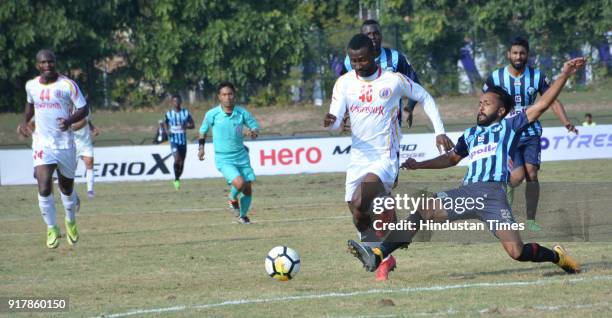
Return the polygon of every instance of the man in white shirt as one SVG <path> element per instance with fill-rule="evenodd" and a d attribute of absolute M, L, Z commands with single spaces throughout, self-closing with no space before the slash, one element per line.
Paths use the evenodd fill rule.
<path fill-rule="evenodd" d="M 36 54 L 36 67 L 40 72 L 39 76 L 27 82 L 26 86 L 27 100 L 23 120 L 19 127 L 20 135 L 33 137 L 33 158 L 36 178 L 38 183 L 38 198 L 40 210 L 47 227 L 47 248 L 56 248 L 59 244 L 60 232 L 56 222 L 56 215 L 55 202 L 52 191 L 52 173 L 57 170 L 58 180 L 61 197 L 65 212 L 66 237 L 69 244 L 75 245 L 79 237 L 76 225 L 75 214 L 79 207 L 79 201 L 76 193 L 73 189 L 76 166 L 76 155 L 71 125 L 86 117 L 89 111 L 84 98 L 76 83 L 63 75 L 58 74 L 55 68 L 55 55 L 51 50 L 43 49 Z M 33 132 L 28 124 L 34 116 L 36 130 Z"/>
<path fill-rule="evenodd" d="M 340 77 L 335 83 L 329 112 L 324 118 L 324 126 L 333 129 L 340 129 L 343 118 L 348 110 L 351 122 L 352 140 L 350 163 L 347 170 L 345 199 L 353 216 L 353 221 L 360 233 L 362 242 L 370 242 L 375 247 L 385 233 L 375 232 L 372 227 L 371 205 L 374 198 L 389 195 L 399 172 L 399 152 L 401 133 L 398 120 L 399 100 L 403 97 L 407 97 L 422 104 L 434 127 L 437 142 L 446 150 L 450 150 L 454 144 L 445 136 L 444 127 L 433 98 L 425 89 L 402 74 L 383 70 L 375 64 L 375 52 L 372 42 L 366 35 L 356 34 L 348 44 L 348 53 L 353 70 Z M 377 280 L 388 280 L 388 272 L 395 268 L 395 259 L 390 255 L 378 268 Z M 382 213 L 382 217 L 391 220 L 395 218 L 395 210 Z"/>

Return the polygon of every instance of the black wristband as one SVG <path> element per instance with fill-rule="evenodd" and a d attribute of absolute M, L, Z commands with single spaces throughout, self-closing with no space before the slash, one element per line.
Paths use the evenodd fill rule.
<path fill-rule="evenodd" d="M 205 144 L 205 139 L 203 138 L 199 139 L 198 140 L 199 146 L 204 146 Z"/>

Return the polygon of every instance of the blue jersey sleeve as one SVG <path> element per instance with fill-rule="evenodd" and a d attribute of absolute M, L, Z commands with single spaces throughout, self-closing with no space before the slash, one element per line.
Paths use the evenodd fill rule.
<path fill-rule="evenodd" d="M 250 130 L 254 131 L 258 131 L 259 129 L 258 123 L 257 122 L 255 118 L 250 112 L 245 109 L 244 112 L 244 116 L 245 124 Z"/>
<path fill-rule="evenodd" d="M 464 135 L 461 135 L 454 147 L 453 149 L 455 153 L 463 158 L 467 157 L 469 153 L 469 149 L 466 142 L 465 141 Z"/>
<path fill-rule="evenodd" d="M 489 75 L 489 76 L 485 82 L 482 89 L 483 92 L 486 92 L 490 87 L 494 87 L 495 86 L 492 75 Z"/>
<path fill-rule="evenodd" d="M 212 127 L 213 123 L 212 117 L 214 116 L 211 111 L 210 111 L 206 113 L 201 125 L 199 132 L 200 134 L 205 136 L 210 128 Z"/>
<path fill-rule="evenodd" d="M 507 126 L 511 128 L 512 130 L 516 131 L 520 131 L 525 128 L 529 125 L 529 123 L 525 110 L 521 110 L 523 111 L 517 112 L 515 116 L 510 117 L 506 117 L 504 120 L 507 122 Z"/>

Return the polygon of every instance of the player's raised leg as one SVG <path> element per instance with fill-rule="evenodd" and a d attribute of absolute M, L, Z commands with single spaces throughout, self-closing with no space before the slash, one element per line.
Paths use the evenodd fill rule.
<path fill-rule="evenodd" d="M 370 248 L 376 248 L 380 247 L 380 241 L 387 233 L 383 231 L 376 231 L 371 224 L 375 221 L 372 215 L 372 205 L 374 200 L 379 197 L 382 197 L 388 194 L 388 190 L 378 176 L 373 173 L 367 173 L 353 193 L 351 201 L 348 202 L 349 208 L 353 216 L 353 221 L 359 232 L 360 238 L 364 245 Z M 396 260 L 392 255 L 388 255 L 382 261 L 376 272 L 376 280 L 383 281 L 388 279 L 389 272 L 394 270 L 396 266 Z M 395 209 L 390 209 L 376 215 L 376 219 L 380 219 L 385 224 L 395 222 Z M 349 250 L 355 257 L 359 253 L 356 246 L 349 241 Z"/>
<path fill-rule="evenodd" d="M 531 163 L 525 163 L 526 177 L 526 190 L 525 192 L 526 206 L 527 226 L 529 230 L 534 231 L 539 231 L 542 229 L 535 219 L 540 195 L 540 185 L 538 179 L 538 175 L 539 165 L 535 165 Z"/>
<path fill-rule="evenodd" d="M 567 252 L 562 246 L 558 245 L 554 246 L 552 250 L 540 245 L 537 243 L 528 243 L 524 244 L 520 237 L 520 234 L 515 230 L 499 230 L 495 232 L 495 234 L 501 242 L 503 247 L 510 257 L 521 262 L 551 262 L 557 265 L 569 274 L 580 273 L 580 266 L 577 261 L 567 253 Z"/>

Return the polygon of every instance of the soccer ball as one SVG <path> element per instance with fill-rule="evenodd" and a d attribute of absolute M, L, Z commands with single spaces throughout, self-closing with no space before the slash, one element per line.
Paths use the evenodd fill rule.
<path fill-rule="evenodd" d="M 286 281 L 291 279 L 300 271 L 300 257 L 296 251 L 286 246 L 277 246 L 270 250 L 265 259 L 265 268 L 269 276 L 280 281 Z"/>

